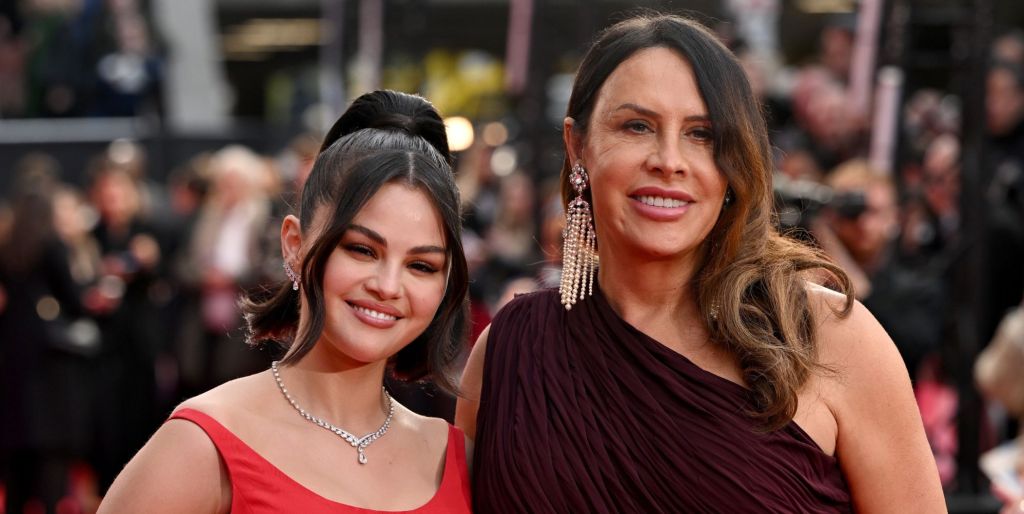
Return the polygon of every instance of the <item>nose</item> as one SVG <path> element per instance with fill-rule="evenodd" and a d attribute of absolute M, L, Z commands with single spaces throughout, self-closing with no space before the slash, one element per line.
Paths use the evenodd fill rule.
<path fill-rule="evenodd" d="M 369 278 L 366 283 L 366 288 L 379 299 L 384 300 L 397 298 L 401 293 L 402 288 L 401 283 L 402 269 L 401 265 L 382 262 L 376 271 L 375 275 Z"/>
<path fill-rule="evenodd" d="M 682 148 L 682 143 L 677 137 L 671 137 L 667 131 L 665 134 L 658 138 L 657 147 L 653 149 L 648 158 L 648 167 L 653 171 L 661 173 L 667 176 L 677 173 L 685 173 L 687 166 L 686 160 Z"/>

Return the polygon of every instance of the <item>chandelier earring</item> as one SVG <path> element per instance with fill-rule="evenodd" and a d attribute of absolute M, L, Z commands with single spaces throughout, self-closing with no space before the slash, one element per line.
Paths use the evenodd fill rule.
<path fill-rule="evenodd" d="M 569 311 L 576 302 L 593 294 L 593 281 L 597 265 L 596 240 L 591 209 L 583 194 L 589 183 L 589 178 L 585 169 L 578 162 L 572 166 L 569 180 L 576 193 L 576 197 L 569 203 L 566 214 L 566 226 L 563 232 L 563 267 L 559 289 L 562 305 Z"/>
<path fill-rule="evenodd" d="M 287 260 L 284 260 L 283 266 L 285 273 L 287 277 L 292 283 L 292 289 L 295 291 L 299 291 L 300 277 L 292 268 Z"/>

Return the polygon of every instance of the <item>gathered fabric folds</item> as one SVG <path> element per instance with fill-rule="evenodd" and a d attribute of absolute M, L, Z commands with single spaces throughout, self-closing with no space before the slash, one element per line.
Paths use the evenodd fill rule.
<path fill-rule="evenodd" d="M 793 422 L 774 432 L 759 431 L 757 424 L 747 413 L 752 398 L 749 389 L 704 370 L 625 322 L 614 312 L 595 283 L 595 295 L 566 311 L 560 304 L 557 290 L 546 290 L 520 296 L 504 308 L 492 322 L 488 339 L 474 453 L 473 496 L 476 513 L 581 513 L 852 512 L 849 491 L 835 458 L 826 454 Z"/>

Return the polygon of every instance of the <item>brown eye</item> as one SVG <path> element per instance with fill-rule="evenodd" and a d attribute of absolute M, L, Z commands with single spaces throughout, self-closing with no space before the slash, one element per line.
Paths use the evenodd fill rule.
<path fill-rule="evenodd" d="M 344 246 L 344 249 L 350 253 L 371 258 L 377 257 L 375 253 L 371 248 L 363 245 L 354 244 Z"/>
<path fill-rule="evenodd" d="M 649 125 L 645 122 L 637 120 L 633 120 L 624 124 L 624 129 L 630 132 L 638 134 L 644 134 L 652 131 Z"/>
<path fill-rule="evenodd" d="M 709 142 L 713 140 L 714 134 L 710 128 L 703 127 L 701 128 L 697 128 L 689 132 L 689 136 L 700 141 Z"/>
<path fill-rule="evenodd" d="M 432 274 L 438 271 L 435 267 L 425 262 L 418 261 L 411 264 L 410 268 L 423 273 Z"/>

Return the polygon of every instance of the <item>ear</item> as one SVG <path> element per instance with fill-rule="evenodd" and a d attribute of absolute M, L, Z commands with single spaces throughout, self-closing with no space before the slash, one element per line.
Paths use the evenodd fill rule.
<path fill-rule="evenodd" d="M 566 117 L 563 121 L 563 140 L 567 155 L 567 157 L 570 167 L 581 160 L 582 156 L 582 136 L 575 128 L 575 120 L 570 117 Z"/>
<path fill-rule="evenodd" d="M 293 268 L 297 270 L 301 267 L 302 253 L 302 236 L 300 219 L 293 215 L 287 215 L 282 222 L 280 238 L 281 242 L 282 256 L 285 261 L 291 264 Z"/>

